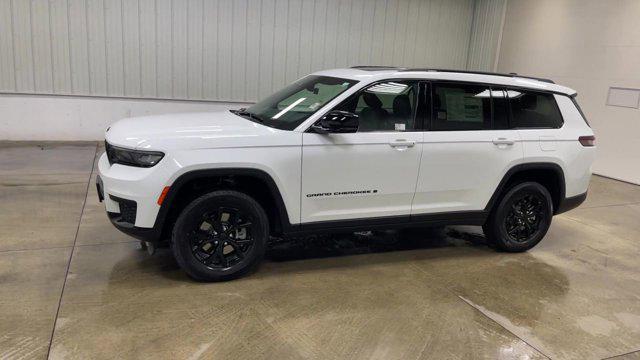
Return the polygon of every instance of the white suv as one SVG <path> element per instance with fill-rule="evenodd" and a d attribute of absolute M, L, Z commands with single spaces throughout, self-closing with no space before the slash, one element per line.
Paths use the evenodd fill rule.
<path fill-rule="evenodd" d="M 254 268 L 264 255 L 269 237 L 420 226 L 460 224 L 482 225 L 490 244 L 503 251 L 524 251 L 536 245 L 548 230 L 552 216 L 580 205 L 586 196 L 595 151 L 593 134 L 575 101 L 576 92 L 547 80 L 507 74 L 383 67 L 358 67 L 317 72 L 299 80 L 247 109 L 208 113 L 176 114 L 123 119 L 106 130 L 106 152 L 99 160 L 98 194 L 113 224 L 122 231 L 148 243 L 170 243 L 178 262 L 192 278 L 213 281 L 235 278 Z"/>

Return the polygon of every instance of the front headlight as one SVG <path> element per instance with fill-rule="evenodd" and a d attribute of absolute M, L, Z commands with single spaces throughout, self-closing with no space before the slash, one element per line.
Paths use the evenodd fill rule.
<path fill-rule="evenodd" d="M 139 167 L 144 167 L 146 168 L 155 166 L 165 155 L 161 152 L 125 149 L 105 143 L 107 156 L 110 164 L 118 164 Z"/>

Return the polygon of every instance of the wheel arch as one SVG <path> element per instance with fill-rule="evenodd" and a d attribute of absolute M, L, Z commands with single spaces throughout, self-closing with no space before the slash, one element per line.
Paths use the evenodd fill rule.
<path fill-rule="evenodd" d="M 284 232 L 290 230 L 292 226 L 289 221 L 288 212 L 280 190 L 274 179 L 266 171 L 252 168 L 219 168 L 215 169 L 201 169 L 189 171 L 181 175 L 173 181 L 162 203 L 153 228 L 160 229 L 160 239 L 167 239 L 178 215 L 185 206 L 199 196 L 205 193 L 217 190 L 236 190 L 246 193 L 260 203 L 268 214 L 270 224 L 274 230 Z"/>
<path fill-rule="evenodd" d="M 484 211 L 491 212 L 494 206 L 498 201 L 503 193 L 515 183 L 526 181 L 535 181 L 541 183 L 550 192 L 553 202 L 554 215 L 556 214 L 566 196 L 566 185 L 564 172 L 561 166 L 555 163 L 547 162 L 538 162 L 534 163 L 517 164 L 508 170 L 499 183 L 486 206 Z"/>

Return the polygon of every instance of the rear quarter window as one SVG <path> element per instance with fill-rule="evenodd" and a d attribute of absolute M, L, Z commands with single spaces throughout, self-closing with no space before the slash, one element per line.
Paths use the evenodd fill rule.
<path fill-rule="evenodd" d="M 583 111 L 579 105 L 576 99 L 576 97 L 575 95 L 571 97 L 570 98 L 575 107 L 576 108 L 587 125 L 587 126 L 591 127 Z"/>
<path fill-rule="evenodd" d="M 511 124 L 513 128 L 560 128 L 563 124 L 563 119 L 553 94 L 523 90 L 517 90 L 509 89 L 507 92 L 511 114 Z"/>

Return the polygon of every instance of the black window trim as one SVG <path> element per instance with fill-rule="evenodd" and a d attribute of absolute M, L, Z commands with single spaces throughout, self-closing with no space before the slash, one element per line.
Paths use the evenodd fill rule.
<path fill-rule="evenodd" d="M 491 91 L 495 88 L 504 91 L 513 90 L 564 96 L 570 98 L 570 99 L 575 97 L 575 95 L 571 96 L 557 91 L 533 89 L 526 87 L 490 83 L 454 80 L 450 80 L 426 79 L 425 82 L 430 83 L 428 87 L 430 94 L 430 98 L 429 105 L 430 109 L 428 123 L 429 130 L 424 126 L 422 131 L 488 131 L 521 130 L 533 130 L 556 129 L 560 129 L 564 127 L 565 121 L 561 110 L 554 96 L 554 104 L 560 116 L 561 122 L 560 127 L 538 127 L 534 128 L 530 127 L 526 128 L 512 127 L 512 121 L 513 117 L 509 99 L 507 97 L 508 103 L 508 119 L 509 129 L 494 129 L 494 113 L 493 96 L 490 97 L 491 115 L 491 129 L 450 130 L 433 130 L 433 102 L 434 83 L 450 83 L 464 85 L 471 85 L 484 86 L 488 87 Z"/>
<path fill-rule="evenodd" d="M 508 130 L 512 130 L 511 125 L 511 112 L 508 98 L 506 97 L 507 93 L 506 94 L 507 89 L 501 86 L 497 87 L 489 86 L 490 92 L 491 116 L 491 131 Z M 493 91 L 501 91 L 504 93 L 507 104 L 507 129 L 495 129 L 495 109 Z"/>
<path fill-rule="evenodd" d="M 591 126 L 584 113 L 577 101 L 577 93 L 569 97 L 572 102 L 582 117 L 582 118 L 589 128 Z"/>
<path fill-rule="evenodd" d="M 479 82 L 467 80 L 438 79 L 432 78 L 427 79 L 421 79 L 422 81 L 431 82 L 442 82 L 459 83 L 473 85 L 490 86 L 499 87 L 507 89 L 519 89 L 525 91 L 533 91 L 554 94 L 570 97 L 575 95 L 569 95 L 563 92 L 555 91 L 553 90 L 537 89 L 524 86 L 512 85 L 506 85 L 497 83 L 485 82 Z"/>
<path fill-rule="evenodd" d="M 421 119 L 420 127 L 417 129 L 421 132 L 430 131 L 432 125 L 431 124 L 432 115 L 433 107 L 433 98 L 432 89 L 433 87 L 431 82 L 423 79 L 419 84 L 421 91 L 423 95 L 422 99 L 423 111 Z M 417 108 L 417 113 L 421 109 Z"/>

